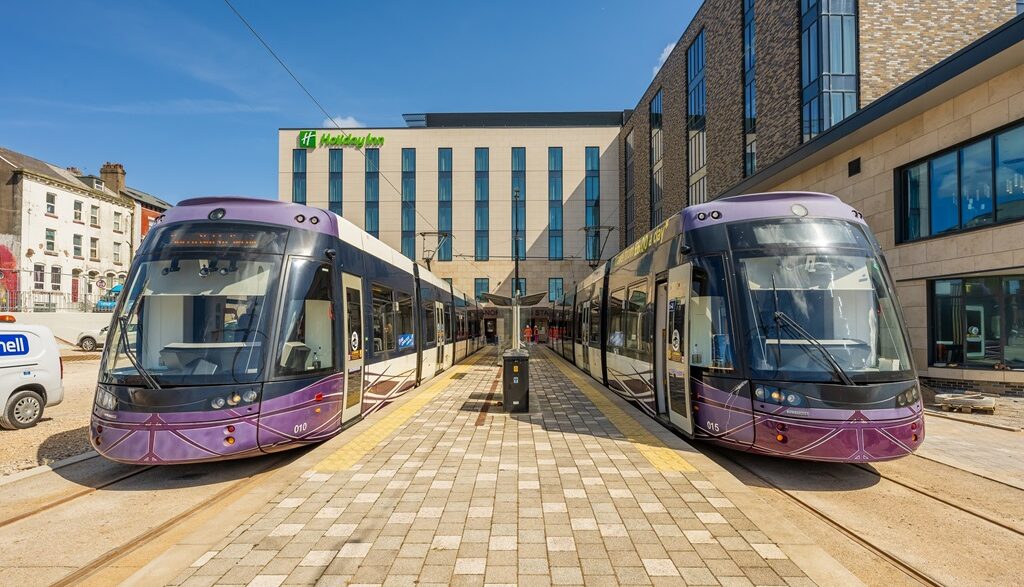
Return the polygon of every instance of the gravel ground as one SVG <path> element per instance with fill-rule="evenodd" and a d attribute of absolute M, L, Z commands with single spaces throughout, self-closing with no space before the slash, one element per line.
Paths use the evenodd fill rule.
<path fill-rule="evenodd" d="M 99 359 L 85 360 L 66 361 L 64 367 L 64 399 L 62 404 L 44 409 L 43 418 L 37 426 L 22 430 L 0 430 L 0 477 L 89 451 L 88 426 L 99 366 Z"/>

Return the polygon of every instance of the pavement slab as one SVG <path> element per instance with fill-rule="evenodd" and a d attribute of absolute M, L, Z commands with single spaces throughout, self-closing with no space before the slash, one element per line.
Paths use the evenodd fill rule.
<path fill-rule="evenodd" d="M 498 351 L 490 347 L 421 388 L 385 415 L 357 425 L 366 427 L 340 441 L 253 515 L 246 517 L 217 548 L 201 551 L 173 584 L 192 584 L 199 578 L 210 584 L 289 585 L 352 584 L 701 584 L 810 584 L 814 581 L 731 500 L 737 489 L 716 484 L 723 472 L 676 437 L 566 365 L 550 351 L 538 348 L 531 357 L 531 412 L 505 415 L 495 401 L 500 383 Z"/>

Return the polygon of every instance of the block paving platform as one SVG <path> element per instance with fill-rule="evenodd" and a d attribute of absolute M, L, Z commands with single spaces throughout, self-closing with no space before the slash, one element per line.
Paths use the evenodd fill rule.
<path fill-rule="evenodd" d="M 544 348 L 536 347 L 530 359 L 531 379 L 530 414 L 503 414 L 497 352 L 492 346 L 416 391 L 356 432 L 180 574 L 173 585 L 482 585 L 486 584 L 567 585 L 808 585 L 813 581 L 679 450 L 668 446 L 640 414 Z"/>

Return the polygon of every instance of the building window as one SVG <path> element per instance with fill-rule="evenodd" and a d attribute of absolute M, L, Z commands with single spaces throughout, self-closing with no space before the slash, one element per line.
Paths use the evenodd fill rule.
<path fill-rule="evenodd" d="M 339 148 L 331 148 L 329 152 L 328 191 L 328 210 L 338 215 L 343 215 L 343 186 L 342 182 L 343 160 L 343 150 Z"/>
<path fill-rule="evenodd" d="M 477 147 L 475 151 L 475 260 L 489 260 L 489 149 Z"/>
<path fill-rule="evenodd" d="M 858 83 L 856 5 L 855 0 L 801 0 L 801 58 L 803 141 L 807 141 L 842 121 L 856 111 L 858 98 L 857 87 Z"/>
<path fill-rule="evenodd" d="M 73 256 L 79 258 L 83 257 L 83 236 L 79 234 L 75 234 L 73 237 Z"/>
<path fill-rule="evenodd" d="M 292 202 L 302 204 L 306 204 L 306 179 L 307 151 L 304 149 L 293 149 L 292 184 Z"/>
<path fill-rule="evenodd" d="M 56 194 L 52 193 L 46 193 L 46 213 L 52 215 L 56 215 Z"/>
<path fill-rule="evenodd" d="M 60 291 L 61 289 L 62 277 L 61 268 L 57 266 L 52 266 L 50 269 L 50 275 L 51 291 Z"/>
<path fill-rule="evenodd" d="M 557 301 L 561 299 L 563 295 L 563 278 L 549 278 L 548 291 L 548 301 Z"/>
<path fill-rule="evenodd" d="M 662 92 L 660 89 L 650 103 L 649 109 L 650 113 L 650 225 L 651 229 L 660 224 L 663 218 L 662 201 L 663 186 L 662 179 L 662 161 L 663 151 L 662 122 Z"/>
<path fill-rule="evenodd" d="M 365 153 L 365 231 L 375 237 L 379 237 L 379 148 L 366 148 Z"/>
<path fill-rule="evenodd" d="M 401 154 L 402 159 L 401 216 L 401 253 L 409 259 L 415 260 L 416 252 L 416 174 L 416 150 L 412 148 L 403 148 Z"/>
<path fill-rule="evenodd" d="M 39 290 L 44 289 L 45 281 L 45 266 L 42 264 L 35 264 L 33 267 L 33 285 L 34 289 Z"/>
<path fill-rule="evenodd" d="M 113 215 L 113 228 L 115 232 L 122 232 L 122 213 L 115 211 Z"/>
<path fill-rule="evenodd" d="M 594 261 L 600 259 L 601 248 L 600 243 L 600 228 L 601 224 L 600 211 L 600 151 L 598 147 L 585 147 L 585 202 L 586 208 L 585 212 L 586 232 L 586 257 L 588 261 Z"/>
<path fill-rule="evenodd" d="M 628 245 L 635 241 L 636 225 L 635 202 L 635 166 L 634 162 L 635 154 L 634 132 L 631 129 L 626 138 L 625 146 L 625 244 Z"/>
<path fill-rule="evenodd" d="M 482 294 L 489 292 L 489 278 L 475 278 L 474 285 L 475 299 L 479 301 L 483 301 Z"/>
<path fill-rule="evenodd" d="M 513 197 L 512 202 L 512 258 L 526 259 L 526 237 L 525 233 L 526 227 L 526 151 L 524 147 L 513 147 L 511 156 L 512 160 L 511 167 L 511 185 Z"/>
<path fill-rule="evenodd" d="M 687 152 L 688 178 L 688 205 L 703 203 L 707 200 L 706 187 L 706 165 L 707 159 L 706 144 L 706 90 L 704 70 L 705 64 L 705 37 L 702 30 L 687 49 L 687 124 L 688 146 Z"/>
<path fill-rule="evenodd" d="M 73 206 L 73 211 L 74 215 L 73 218 L 74 222 L 83 222 L 83 202 L 75 200 Z"/>
<path fill-rule="evenodd" d="M 436 254 L 438 261 L 452 261 L 452 205 L 452 148 L 438 148 L 438 231 L 442 233 Z"/>
<path fill-rule="evenodd" d="M 94 261 L 99 261 L 99 239 L 93 236 L 90 240 L 90 259 Z"/>
<path fill-rule="evenodd" d="M 509 281 L 512 285 L 512 296 L 517 296 L 515 295 L 523 296 L 527 295 L 526 282 L 526 278 L 520 278 L 517 280 L 513 278 Z"/>
<path fill-rule="evenodd" d="M 548 203 L 549 218 L 548 223 L 549 236 L 548 249 L 548 260 L 563 260 L 564 229 L 563 220 L 563 204 L 562 147 L 549 147 L 548 152 Z"/>
<path fill-rule="evenodd" d="M 113 250 L 113 262 L 116 264 L 121 264 L 121 243 L 114 242 L 112 250 Z"/>
<path fill-rule="evenodd" d="M 930 364 L 935 367 L 992 369 L 997 368 L 1024 369 L 1024 326 L 1024 275 L 938 280 L 931 282 Z"/>
<path fill-rule="evenodd" d="M 1024 124 L 1014 128 L 984 136 L 964 146 L 943 152 L 897 170 L 897 222 L 899 243 L 1024 219 Z"/>
<path fill-rule="evenodd" d="M 56 231 L 53 229 L 45 229 L 45 251 L 51 253 L 55 253 L 55 249 Z"/>
<path fill-rule="evenodd" d="M 1022 13 L 1024 13 L 1024 0 L 1017 0 L 1016 3 L 1016 11 L 1018 15 Z"/>
<path fill-rule="evenodd" d="M 743 0 L 743 47 L 744 53 L 743 72 L 744 94 L 744 175 L 749 176 L 755 174 L 757 168 L 756 151 L 756 116 L 757 118 L 755 71 L 756 60 L 755 47 L 755 0 Z"/>
<path fill-rule="evenodd" d="M 100 226 L 99 220 L 100 210 L 99 206 L 93 205 L 90 208 L 90 222 L 91 226 L 96 227 Z"/>

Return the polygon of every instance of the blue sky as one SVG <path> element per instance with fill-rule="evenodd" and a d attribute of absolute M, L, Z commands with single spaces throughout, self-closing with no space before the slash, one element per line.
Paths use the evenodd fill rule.
<path fill-rule="evenodd" d="M 129 184 L 173 202 L 196 195 L 235 194 L 276 198 L 277 127 L 322 126 L 325 117 L 220 0 L 172 2 L 21 2 L 5 8 L 5 32 L 0 37 L 0 72 L 4 88 L 0 95 L 0 145 L 63 166 L 74 165 L 94 174 L 107 159 L 125 164 Z M 298 2 L 234 0 L 234 4 L 334 116 L 368 126 L 403 126 L 402 113 L 450 111 L 613 110 L 633 107 L 649 83 L 666 47 L 678 39 L 700 2 L 684 1 L 402 2 Z"/>

